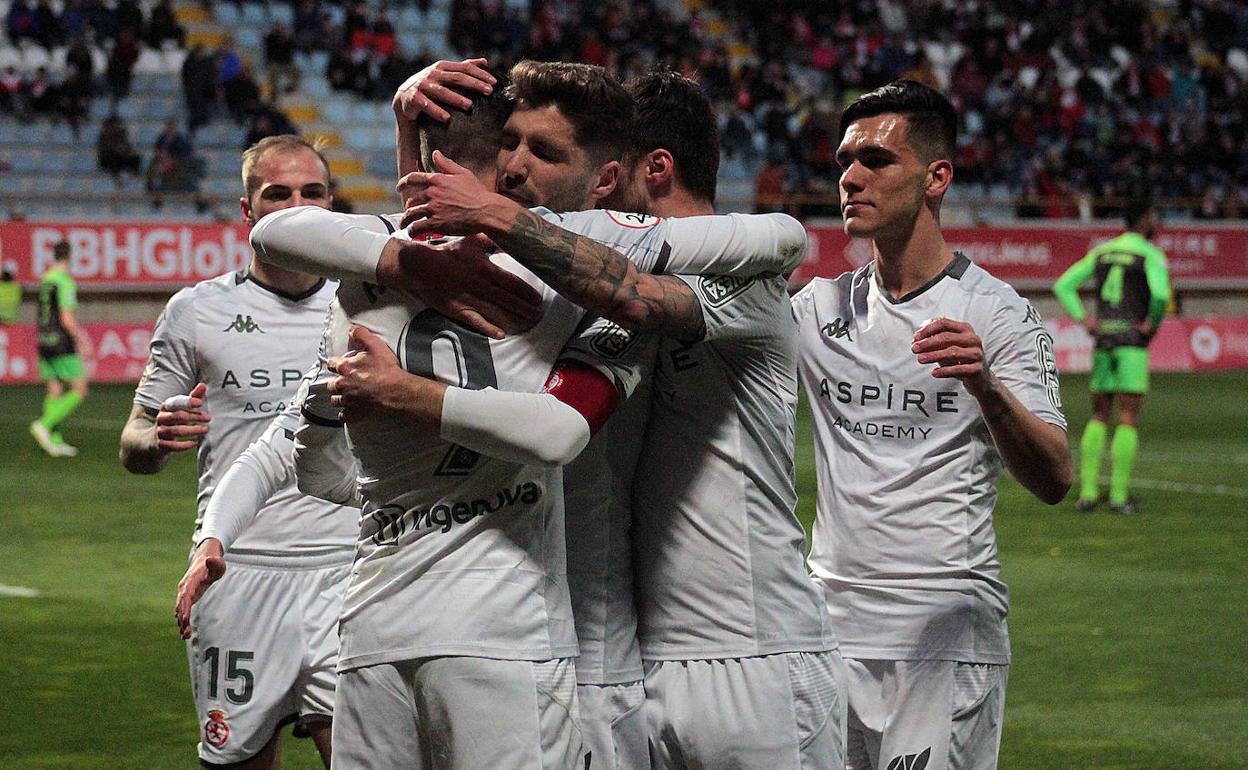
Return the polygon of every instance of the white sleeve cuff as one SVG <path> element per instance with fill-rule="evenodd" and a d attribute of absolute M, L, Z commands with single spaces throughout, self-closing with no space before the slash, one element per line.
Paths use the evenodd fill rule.
<path fill-rule="evenodd" d="M 582 451 L 590 438 L 590 426 L 581 414 L 549 393 L 515 393 L 488 388 L 476 391 L 449 386 L 444 395 L 441 420 L 441 438 L 493 458 L 529 465 L 558 466 L 568 463 Z"/>

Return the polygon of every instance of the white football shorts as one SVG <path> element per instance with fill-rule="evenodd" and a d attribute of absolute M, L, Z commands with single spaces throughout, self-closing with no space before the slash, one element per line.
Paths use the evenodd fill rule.
<path fill-rule="evenodd" d="M 647 661 L 645 679 L 647 727 L 653 768 L 698 768 L 708 770 L 763 768 L 767 770 L 842 770 L 844 763 L 846 701 L 843 688 L 843 665 L 838 651 L 785 653 L 754 657 L 687 661 Z"/>
<path fill-rule="evenodd" d="M 585 764 L 577 707 L 573 659 L 530 661 L 447 656 L 372 665 L 340 672 L 332 737 L 334 770 L 481 770 L 485 768 L 530 768 L 534 770 L 580 770 Z"/>
<path fill-rule="evenodd" d="M 650 764 L 647 743 L 644 707 L 645 693 L 642 681 L 613 684 L 590 684 L 577 686 L 578 705 L 586 749 L 590 755 L 589 770 L 649 770 Z"/>
<path fill-rule="evenodd" d="M 849 709 L 847 770 L 894 770 L 921 766 L 926 770 L 991 770 L 997 766 L 1009 665 L 964 663 L 949 661 L 895 661 L 846 658 Z"/>
<path fill-rule="evenodd" d="M 186 646 L 200 731 L 198 753 L 203 763 L 211 765 L 239 763 L 257 755 L 285 723 L 329 721 L 333 713 L 338 645 L 337 625 L 350 568 L 349 554 L 336 554 L 326 557 L 280 557 L 281 567 L 273 566 L 279 559 L 256 560 L 227 554 L 227 569 L 223 577 L 207 591 L 192 611 L 192 635 Z"/>

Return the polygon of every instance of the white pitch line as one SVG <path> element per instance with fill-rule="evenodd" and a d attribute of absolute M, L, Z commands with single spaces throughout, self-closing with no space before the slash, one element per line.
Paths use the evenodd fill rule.
<path fill-rule="evenodd" d="M 75 418 L 71 416 L 64 426 L 71 428 L 78 427 L 89 430 L 121 431 L 124 426 L 124 422 L 112 420 L 93 418 Z M 23 418 L 16 418 L 10 415 L 0 417 L 0 423 L 15 425 L 28 425 L 30 421 Z"/>
<path fill-rule="evenodd" d="M 32 598 L 37 597 L 41 594 L 37 589 L 0 584 L 0 596 L 5 596 L 25 598 Z"/>
<path fill-rule="evenodd" d="M 1137 461 L 1154 461 L 1174 463 L 1199 464 L 1248 464 L 1248 453 L 1238 453 L 1232 452 L 1220 453 L 1208 451 L 1183 452 L 1169 451 L 1141 450 L 1137 456 Z"/>
<path fill-rule="evenodd" d="M 1248 489 L 1241 488 L 1218 484 L 1214 485 L 1134 477 L 1130 481 L 1130 485 L 1141 488 L 1191 494 L 1248 498 Z M 1101 483 L 1108 483 L 1110 479 L 1107 475 L 1100 478 Z"/>

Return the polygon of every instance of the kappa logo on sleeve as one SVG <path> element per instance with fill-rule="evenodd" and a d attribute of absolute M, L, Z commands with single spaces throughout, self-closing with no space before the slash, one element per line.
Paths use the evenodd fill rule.
<path fill-rule="evenodd" d="M 636 335 L 612 322 L 604 322 L 591 339 L 590 346 L 594 353 L 606 359 L 617 359 L 630 349 L 636 340 Z"/>
<path fill-rule="evenodd" d="M 749 288 L 753 281 L 753 277 L 715 276 L 705 276 L 700 279 L 699 284 L 709 306 L 717 308 L 722 306 Z"/>

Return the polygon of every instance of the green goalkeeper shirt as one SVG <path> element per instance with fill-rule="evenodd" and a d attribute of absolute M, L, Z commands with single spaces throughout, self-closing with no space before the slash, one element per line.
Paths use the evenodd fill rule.
<path fill-rule="evenodd" d="M 1095 279 L 1097 300 L 1095 337 L 1098 348 L 1110 348 L 1124 346 L 1146 347 L 1152 335 L 1137 328 L 1140 322 L 1147 320 L 1153 333 L 1161 323 L 1170 294 L 1170 284 L 1165 255 L 1141 234 L 1129 231 L 1092 249 L 1085 257 L 1070 267 L 1055 283 L 1053 291 L 1069 315 L 1080 322 L 1086 317 L 1078 293 L 1079 287 L 1090 279 Z"/>

